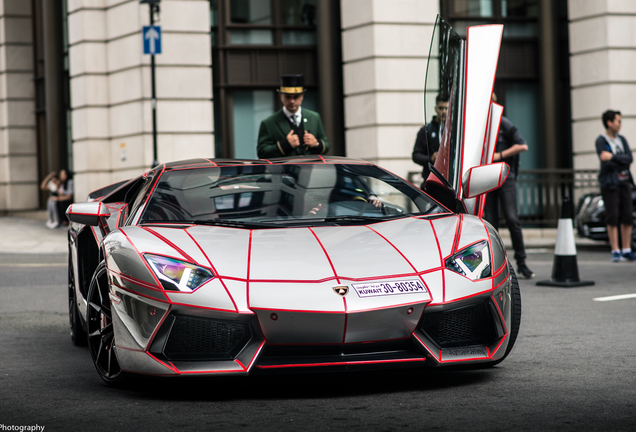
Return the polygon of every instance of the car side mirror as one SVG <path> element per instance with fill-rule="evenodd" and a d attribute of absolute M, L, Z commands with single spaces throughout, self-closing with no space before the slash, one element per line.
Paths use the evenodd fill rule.
<path fill-rule="evenodd" d="M 469 169 L 464 175 L 462 182 L 462 194 L 464 199 L 473 198 L 501 187 L 504 183 L 509 173 L 510 169 L 508 165 L 504 162 L 500 162 L 491 164 L 478 166 Z"/>
<path fill-rule="evenodd" d="M 110 211 L 104 203 L 100 202 L 88 202 L 84 203 L 74 203 L 69 206 L 66 212 L 67 218 L 71 221 L 85 225 L 102 227 L 106 225 L 106 220 L 110 215 Z"/>

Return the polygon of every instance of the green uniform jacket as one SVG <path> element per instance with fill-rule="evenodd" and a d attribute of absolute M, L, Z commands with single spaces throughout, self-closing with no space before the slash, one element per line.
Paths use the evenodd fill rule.
<path fill-rule="evenodd" d="M 302 116 L 302 120 L 301 124 L 304 130 L 314 135 L 319 143 L 317 147 L 310 148 L 302 145 L 302 138 L 300 136 L 301 143 L 298 147 L 292 148 L 286 137 L 292 129 L 292 124 L 282 111 L 282 109 L 262 121 L 259 130 L 257 149 L 258 157 L 262 159 L 281 157 L 294 156 L 303 154 L 301 147 L 305 149 L 305 154 L 325 154 L 329 149 L 329 145 L 320 116 L 317 112 L 302 108 L 301 112 Z"/>

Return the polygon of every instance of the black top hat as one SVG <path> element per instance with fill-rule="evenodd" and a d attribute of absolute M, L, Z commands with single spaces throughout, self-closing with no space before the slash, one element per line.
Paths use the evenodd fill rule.
<path fill-rule="evenodd" d="M 284 94 L 303 94 L 306 90 L 304 87 L 304 79 L 303 75 L 298 74 L 294 75 L 281 75 L 281 84 L 280 89 L 277 89 L 278 92 Z"/>

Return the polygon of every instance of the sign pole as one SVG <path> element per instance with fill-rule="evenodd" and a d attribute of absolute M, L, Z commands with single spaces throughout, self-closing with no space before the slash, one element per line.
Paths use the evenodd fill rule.
<path fill-rule="evenodd" d="M 149 6 L 149 26 L 144 26 L 142 34 L 142 39 L 144 47 L 144 54 L 149 54 L 151 57 L 151 97 L 152 121 L 153 153 L 153 158 L 152 167 L 158 166 L 157 123 L 157 119 L 156 110 L 157 106 L 156 91 L 156 71 L 155 54 L 161 54 L 161 30 L 160 26 L 155 26 L 155 14 L 158 14 L 160 10 L 159 4 L 162 0 L 140 0 L 140 4 L 147 3 Z"/>
<path fill-rule="evenodd" d="M 153 167 L 159 165 L 158 158 L 157 133 L 157 124 L 156 107 L 157 103 L 156 98 L 156 72 L 155 55 L 153 52 L 151 55 L 151 96 L 152 118 L 153 155 Z M 158 4 L 156 3 L 149 4 L 150 18 L 150 26 L 154 26 L 154 20 L 155 8 L 158 9 Z"/>

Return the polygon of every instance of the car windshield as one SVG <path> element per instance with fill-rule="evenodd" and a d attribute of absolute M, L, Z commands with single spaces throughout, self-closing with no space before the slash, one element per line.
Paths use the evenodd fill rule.
<path fill-rule="evenodd" d="M 314 222 L 347 221 L 351 223 L 362 220 L 366 222 L 415 215 L 448 212 L 423 192 L 399 178 L 376 166 L 361 164 L 299 164 L 226 166 L 168 171 L 162 174 L 141 219 L 141 223 L 182 222 L 213 223 L 266 223 L 275 225 Z"/>

